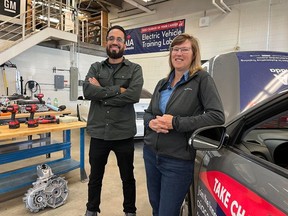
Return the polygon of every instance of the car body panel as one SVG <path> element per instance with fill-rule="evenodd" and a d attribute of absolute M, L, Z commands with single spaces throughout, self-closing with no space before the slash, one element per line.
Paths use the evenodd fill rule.
<path fill-rule="evenodd" d="M 266 98 L 286 88 L 288 84 L 288 52 L 264 51 L 236 51 L 218 55 L 208 60 L 203 66 L 213 78 L 223 103 L 227 122 L 234 118 L 237 114 L 242 112 Z"/>
<path fill-rule="evenodd" d="M 288 184 L 287 179 L 249 160 L 230 151 L 222 150 L 222 149 L 215 154 L 212 152 L 209 156 L 205 155 L 203 159 L 203 165 L 200 170 L 199 175 L 196 200 L 197 200 L 196 215 L 223 215 L 255 215 L 255 210 L 257 211 L 257 215 L 286 215 L 287 213 L 287 193 Z"/>
<path fill-rule="evenodd" d="M 184 205 L 188 205 L 189 213 L 180 215 L 203 215 L 207 216 L 220 215 L 245 216 L 260 215 L 270 216 L 275 215 L 279 216 L 288 215 L 288 131 L 287 122 L 288 104 L 288 91 L 273 96 L 259 103 L 253 107 L 242 113 L 225 125 L 226 131 L 222 130 L 224 139 L 217 135 L 208 135 L 209 139 L 216 138 L 212 142 L 215 147 L 209 150 L 206 144 L 201 147 L 202 140 L 207 136 L 207 131 L 211 134 L 217 134 L 219 130 L 220 126 L 212 126 L 195 131 L 191 137 L 190 143 L 197 151 L 195 160 L 194 177 L 194 181 L 190 189 L 189 195 Z M 250 150 L 257 150 L 259 146 L 264 148 L 266 153 L 270 155 L 270 159 L 264 159 Z M 275 127 L 271 123 L 275 122 L 277 118 L 280 123 Z M 286 122 L 282 121 L 286 118 Z"/>
<path fill-rule="evenodd" d="M 145 109 L 147 109 L 149 105 L 151 99 L 149 98 L 141 98 L 138 103 L 134 104 L 134 107 L 136 115 L 136 120 L 137 134 L 135 136 L 136 139 L 140 139 L 144 137 L 144 123 L 143 116 L 144 118 Z"/>

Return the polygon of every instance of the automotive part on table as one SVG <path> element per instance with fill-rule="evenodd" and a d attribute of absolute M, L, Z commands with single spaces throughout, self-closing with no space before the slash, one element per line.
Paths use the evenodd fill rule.
<path fill-rule="evenodd" d="M 33 187 L 28 190 L 23 199 L 25 203 L 26 208 L 33 212 L 37 212 L 43 209 L 48 206 L 49 207 L 56 208 L 64 204 L 68 196 L 68 191 L 67 182 L 64 178 L 55 176 L 50 168 L 47 164 L 37 165 L 37 173 L 38 177 L 36 182 L 33 183 Z"/>

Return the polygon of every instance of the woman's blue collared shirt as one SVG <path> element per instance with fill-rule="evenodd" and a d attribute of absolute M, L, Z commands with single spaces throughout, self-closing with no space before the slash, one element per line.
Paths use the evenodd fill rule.
<path fill-rule="evenodd" d="M 167 88 L 160 93 L 159 107 L 162 113 L 165 114 L 167 104 L 170 97 L 176 87 L 182 83 L 188 80 L 189 75 L 189 71 L 187 71 L 183 74 L 182 78 L 173 86 L 175 87 L 171 87 L 171 84 L 175 76 L 175 71 L 174 71 L 170 74 L 169 78 Z"/>

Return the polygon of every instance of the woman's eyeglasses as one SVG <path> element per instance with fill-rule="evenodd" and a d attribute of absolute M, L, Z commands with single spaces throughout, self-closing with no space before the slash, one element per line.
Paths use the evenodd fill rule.
<path fill-rule="evenodd" d="M 180 52 L 185 54 L 190 53 L 188 52 L 192 49 L 189 47 L 180 47 L 182 48 L 178 47 L 171 47 L 170 50 L 174 53 L 178 53 L 180 50 Z"/>

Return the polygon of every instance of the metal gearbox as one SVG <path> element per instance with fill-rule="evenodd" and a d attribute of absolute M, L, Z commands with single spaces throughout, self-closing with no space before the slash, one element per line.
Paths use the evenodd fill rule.
<path fill-rule="evenodd" d="M 36 182 L 33 183 L 33 187 L 28 190 L 23 199 L 25 203 L 26 208 L 33 212 L 37 212 L 43 209 L 48 206 L 49 207 L 56 208 L 64 204 L 68 196 L 68 191 L 67 182 L 64 178 L 55 176 L 50 168 L 47 164 L 37 165 L 37 173 L 38 177 Z"/>

